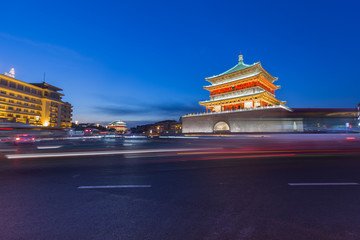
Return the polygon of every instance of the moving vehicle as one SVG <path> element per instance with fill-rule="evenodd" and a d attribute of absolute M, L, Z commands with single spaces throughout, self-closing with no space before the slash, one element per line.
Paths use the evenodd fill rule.
<path fill-rule="evenodd" d="M 99 135 L 100 131 L 97 129 L 92 128 L 88 128 L 84 130 L 84 135 L 87 136 Z"/>
<path fill-rule="evenodd" d="M 14 142 L 15 144 L 28 143 L 35 143 L 36 139 L 36 138 L 30 135 L 26 134 L 21 134 L 23 135 L 19 135 L 14 138 Z"/>

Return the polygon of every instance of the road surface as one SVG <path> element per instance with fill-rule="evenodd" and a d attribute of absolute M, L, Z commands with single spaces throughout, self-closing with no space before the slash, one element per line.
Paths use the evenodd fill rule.
<path fill-rule="evenodd" d="M 25 146 L 2 145 L 0 149 L 0 205 L 0 239 L 307 239 L 360 239 L 360 139 L 358 135 L 339 135 L 335 139 L 298 136 L 221 138 L 137 140 L 118 140 L 112 142 L 96 141 L 58 141 Z M 74 157 L 74 153 L 83 153 Z M 114 150 L 112 154 L 105 153 Z"/>

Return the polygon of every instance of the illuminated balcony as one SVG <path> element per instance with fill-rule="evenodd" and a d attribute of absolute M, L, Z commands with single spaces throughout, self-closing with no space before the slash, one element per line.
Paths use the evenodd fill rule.
<path fill-rule="evenodd" d="M 261 107 L 244 109 L 226 110 L 219 112 L 211 112 L 205 113 L 207 112 L 199 113 L 193 113 L 184 115 L 183 117 L 189 117 L 198 116 L 209 115 L 220 114 L 238 112 L 246 112 L 263 110 L 270 109 L 284 109 L 291 112 L 294 111 L 288 107 L 284 105 L 275 105 L 273 106 Z"/>

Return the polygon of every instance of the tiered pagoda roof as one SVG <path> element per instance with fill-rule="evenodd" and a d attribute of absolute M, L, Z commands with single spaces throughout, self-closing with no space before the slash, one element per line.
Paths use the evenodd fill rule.
<path fill-rule="evenodd" d="M 230 69 L 220 74 L 210 77 L 206 78 L 206 80 L 209 80 L 218 77 L 222 76 L 235 72 L 248 68 L 260 63 L 261 62 L 254 63 L 250 65 L 244 63 L 242 55 L 239 56 L 239 61 L 237 65 L 236 65 Z"/>
<path fill-rule="evenodd" d="M 274 93 L 274 92 L 281 87 L 273 84 L 278 78 L 271 75 L 262 67 L 260 61 L 252 64 L 245 64 L 243 60 L 243 56 L 239 54 L 239 61 L 235 66 L 220 74 L 206 78 L 204 79 L 212 84 L 204 87 L 204 89 L 210 91 L 210 99 L 206 101 L 198 102 L 212 111 L 219 111 L 217 106 L 221 106 L 220 111 L 233 109 L 249 108 L 249 106 L 256 107 L 262 107 L 285 104 L 285 102 L 276 99 Z M 244 106 L 244 102 L 252 101 L 252 103 L 248 103 Z"/>
<path fill-rule="evenodd" d="M 243 79 L 254 76 L 262 74 L 265 77 L 272 83 L 277 80 L 278 80 L 278 78 L 271 75 L 263 68 L 260 61 L 252 64 L 251 65 L 247 64 L 244 63 L 242 55 L 239 55 L 239 63 L 230 69 L 220 74 L 206 78 L 204 79 L 212 84 L 204 87 L 208 87 L 218 85 L 225 83 Z"/>

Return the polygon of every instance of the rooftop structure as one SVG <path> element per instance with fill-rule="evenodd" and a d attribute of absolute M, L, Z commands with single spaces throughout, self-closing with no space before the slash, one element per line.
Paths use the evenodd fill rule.
<path fill-rule="evenodd" d="M 131 132 L 134 134 L 138 134 L 151 136 L 178 135 L 182 133 L 182 125 L 181 123 L 174 120 L 165 120 L 163 121 L 157 122 L 153 124 L 139 125 L 133 128 L 131 128 Z"/>
<path fill-rule="evenodd" d="M 114 121 L 110 123 L 109 122 L 109 126 L 108 124 L 109 128 L 112 128 L 119 132 L 126 132 L 127 128 L 126 127 L 126 123 L 119 120 L 115 120 L 117 121 Z"/>
<path fill-rule="evenodd" d="M 275 91 L 281 87 L 273 83 L 278 79 L 271 75 L 262 67 L 260 62 L 249 65 L 244 63 L 243 59 L 243 55 L 239 55 L 239 60 L 238 64 L 221 74 L 206 78 L 204 79 L 212 84 L 203 87 L 210 92 L 210 99 L 208 100 L 199 102 L 199 104 L 206 107 L 206 112 L 221 112 L 234 110 L 262 108 L 277 106 L 284 106 L 286 102 L 275 99 Z"/>

